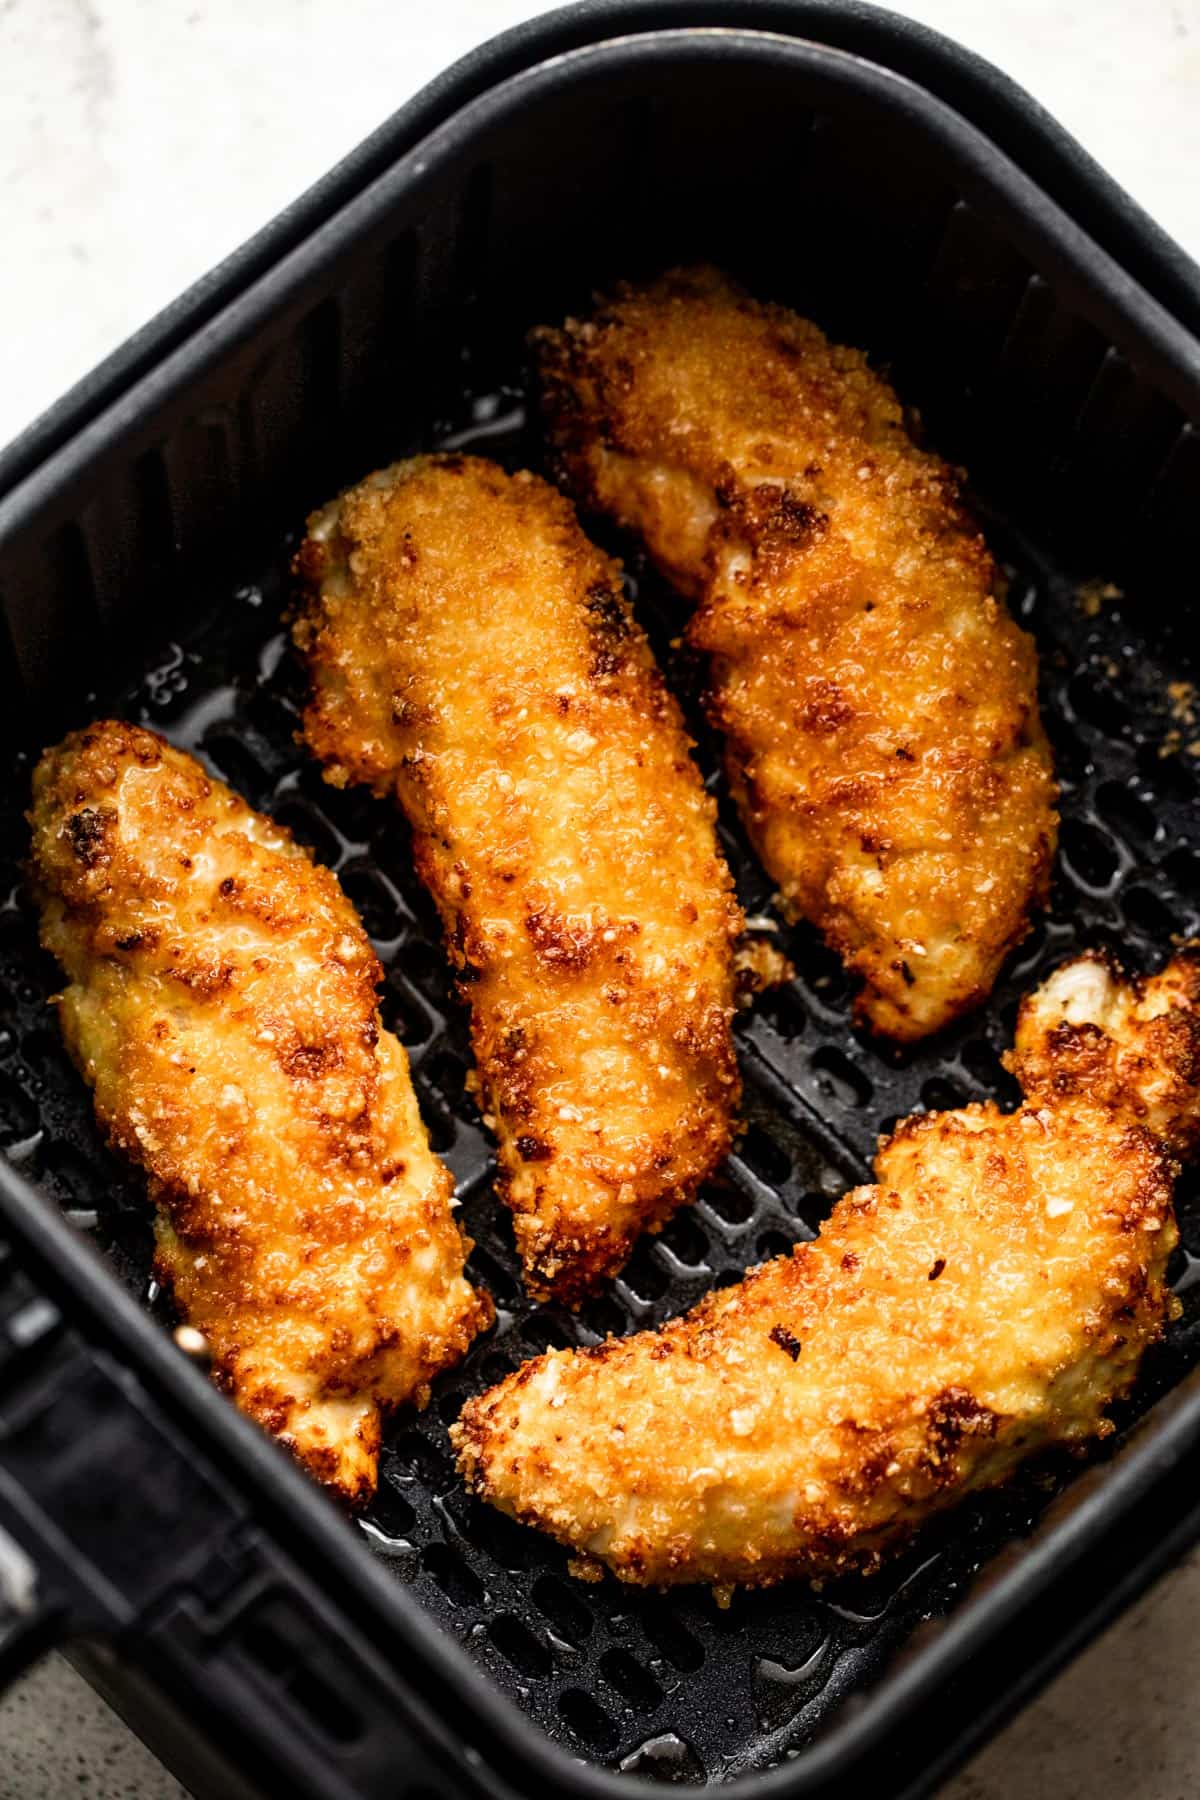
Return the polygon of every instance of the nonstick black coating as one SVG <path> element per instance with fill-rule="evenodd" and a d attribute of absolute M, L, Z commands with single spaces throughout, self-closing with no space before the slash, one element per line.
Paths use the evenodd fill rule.
<path fill-rule="evenodd" d="M 465 1398 L 548 1345 L 584 1344 L 660 1321 L 816 1230 L 837 1195 L 867 1175 L 877 1133 L 898 1116 L 993 1096 L 1011 1105 L 1016 1088 L 1001 1066 L 1020 996 L 1077 946 L 1106 943 L 1135 967 L 1154 967 L 1178 935 L 1200 931 L 1200 705 L 1148 648 L 1118 590 L 1091 571 L 1062 569 L 993 515 L 982 497 L 977 506 L 1009 577 L 1009 606 L 1039 641 L 1045 715 L 1063 785 L 1063 843 L 1051 906 L 1005 972 L 988 1006 L 932 1043 L 900 1052 L 850 1028 L 848 982 L 811 930 L 780 925 L 767 882 L 744 842 L 695 703 L 695 671 L 671 655 L 681 605 L 625 545 L 635 603 L 690 714 L 704 771 L 721 799 L 721 833 L 747 914 L 785 948 L 799 973 L 740 1017 L 737 1032 L 746 1086 L 744 1137 L 718 1179 L 656 1239 L 643 1239 L 622 1277 L 576 1315 L 524 1300 L 506 1215 L 493 1196 L 489 1143 L 464 1084 L 470 1060 L 464 1012 L 452 996 L 432 905 L 413 876 L 404 825 L 390 805 L 328 788 L 295 739 L 304 682 L 281 621 L 288 599 L 287 544 L 230 593 L 217 591 L 188 637 L 157 646 L 136 684 L 89 697 L 87 713 L 118 712 L 164 731 L 292 829 L 339 873 L 385 964 L 384 1019 L 405 1041 L 432 1141 L 453 1168 L 475 1250 L 472 1271 L 496 1296 L 499 1324 L 436 1389 L 426 1413 L 396 1417 L 387 1431 L 378 1499 L 351 1528 L 550 1734 L 579 1754 L 676 1778 L 721 1777 L 770 1764 L 811 1739 L 848 1695 L 865 1686 L 922 1619 L 946 1610 L 973 1571 L 1016 1533 L 1026 1531 L 1069 1468 L 1045 1463 L 1004 1493 L 959 1509 L 875 1578 L 737 1596 L 725 1611 L 704 1591 L 660 1595 L 573 1581 L 563 1552 L 469 1499 L 455 1477 L 445 1430 Z M 151 1240 L 142 1180 L 101 1148 L 83 1086 L 67 1061 L 45 1003 L 56 976 L 34 945 L 34 923 L 19 880 L 26 831 L 15 805 L 0 822 L 10 899 L 0 930 L 0 1102 L 11 1155 L 107 1250 L 123 1279 L 169 1319 L 149 1275 Z M 1194 1363 L 1200 1343 L 1196 1282 L 1200 1222 L 1184 1197 L 1176 1282 L 1185 1312 L 1148 1363 L 1130 1418 Z M 438 439 L 526 467 L 540 456 L 515 389 L 480 397 Z M 29 754 L 22 755 L 17 794 L 27 787 Z"/>

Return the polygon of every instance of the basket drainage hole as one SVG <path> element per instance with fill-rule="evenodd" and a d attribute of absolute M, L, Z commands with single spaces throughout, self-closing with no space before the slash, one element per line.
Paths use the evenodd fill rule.
<path fill-rule="evenodd" d="M 622 1282 L 636 1297 L 646 1301 L 658 1299 L 665 1293 L 670 1283 L 670 1275 L 653 1252 L 653 1244 L 644 1238 L 623 1271 Z"/>
<path fill-rule="evenodd" d="M 984 1039 L 968 1041 L 961 1054 L 961 1060 L 964 1068 L 978 1085 L 1006 1111 L 1019 1103 L 1021 1091 L 1019 1084 L 1003 1065 L 1000 1052 Z M 927 1100 L 926 1104 L 933 1110 L 940 1110 Z M 962 1104 L 956 1100 L 954 1106 Z"/>
<path fill-rule="evenodd" d="M 23 1034 L 21 1041 L 21 1054 L 24 1062 L 28 1067 L 41 1068 L 61 1062 L 63 1054 L 62 1037 L 57 1033 L 42 1029 L 34 1029 Z"/>
<path fill-rule="evenodd" d="M 793 986 L 789 984 L 768 991 L 757 1004 L 756 1011 L 768 1021 L 782 1038 L 789 1041 L 801 1035 L 806 1028 L 807 1014 L 803 1003 Z"/>
<path fill-rule="evenodd" d="M 755 1207 L 752 1199 L 730 1184 L 720 1183 L 705 1189 L 704 1198 L 711 1211 L 725 1224 L 734 1226 L 743 1224 L 752 1217 Z"/>
<path fill-rule="evenodd" d="M 4 1077 L 0 1082 L 0 1144 L 9 1145 L 33 1136 L 38 1128 L 39 1121 L 36 1108 L 16 1084 Z"/>
<path fill-rule="evenodd" d="M 573 1688 L 563 1691 L 558 1703 L 559 1714 L 566 1726 L 578 1739 L 597 1749 L 609 1748 L 616 1742 L 617 1732 L 613 1722 L 598 1704 L 583 1690 Z"/>
<path fill-rule="evenodd" d="M 933 1077 L 926 1081 L 921 1087 L 921 1099 L 926 1109 L 932 1112 L 954 1110 L 966 1105 L 966 1096 L 956 1084 L 947 1078 Z"/>
<path fill-rule="evenodd" d="M 329 866 L 337 865 L 341 848 L 337 836 L 318 812 L 304 801 L 291 800 L 274 809 L 274 817 L 277 823 L 287 828 L 302 843 L 312 849 L 319 861 Z"/>
<path fill-rule="evenodd" d="M 473 1275 L 491 1294 L 500 1304 L 513 1305 L 521 1298 L 520 1283 L 492 1255 L 477 1242 L 471 1254 L 470 1267 Z"/>
<path fill-rule="evenodd" d="M 394 1537 L 402 1536 L 412 1528 L 416 1518 L 415 1510 L 387 1478 L 379 1483 L 376 1497 L 370 1509 L 370 1521 L 386 1535 Z"/>
<path fill-rule="evenodd" d="M 1086 888 L 1103 891 L 1110 886 L 1120 866 L 1120 854 L 1113 840 L 1097 826 L 1078 819 L 1069 819 L 1064 822 L 1061 833 L 1061 846 L 1064 863 L 1076 880 Z"/>
<path fill-rule="evenodd" d="M 791 1172 L 791 1161 L 786 1152 L 770 1139 L 758 1125 L 751 1125 L 743 1137 L 738 1152 L 741 1159 L 754 1174 L 769 1185 L 778 1186 L 786 1181 Z"/>
<path fill-rule="evenodd" d="M 445 1544 L 433 1544 L 426 1547 L 422 1559 L 423 1567 L 446 1597 L 455 1605 L 477 1606 L 483 1601 L 485 1592 L 483 1585 L 475 1574 L 454 1550 Z"/>
<path fill-rule="evenodd" d="M 707 1240 L 702 1230 L 687 1213 L 679 1213 L 661 1233 L 660 1241 L 680 1263 L 687 1267 L 701 1267 L 705 1262 L 709 1248 Z"/>
<path fill-rule="evenodd" d="M 1193 760 L 1188 754 L 1169 753 L 1168 744 L 1150 744 L 1138 752 L 1138 765 L 1143 775 L 1160 798 L 1170 798 L 1184 802 L 1193 801 L 1196 795 L 1196 773 Z"/>
<path fill-rule="evenodd" d="M 275 756 L 293 757 L 297 707 L 282 694 L 277 694 L 260 688 L 247 698 L 244 708 L 244 717 L 257 735 L 265 739 Z"/>
<path fill-rule="evenodd" d="M 573 1335 L 561 1320 L 547 1313 L 531 1317 L 525 1324 L 523 1330 L 524 1341 L 534 1354 L 552 1349 L 568 1349 L 574 1345 Z"/>
<path fill-rule="evenodd" d="M 442 1100 L 423 1079 L 421 1072 L 415 1072 L 413 1082 L 431 1147 L 438 1154 L 444 1153 L 454 1144 L 457 1134 L 454 1119 Z"/>
<path fill-rule="evenodd" d="M 1146 842 L 1152 841 L 1158 833 L 1158 823 L 1151 808 L 1135 794 L 1119 783 L 1110 782 L 1102 785 L 1096 793 L 1096 803 L 1105 820 L 1119 832 L 1124 831 Z"/>
<path fill-rule="evenodd" d="M 825 1005 L 837 1004 L 848 991 L 848 982 L 845 970 L 838 955 L 819 941 L 810 939 L 805 933 L 801 941 L 790 947 L 801 979 L 810 990 L 818 994 Z"/>
<path fill-rule="evenodd" d="M 549 1651 L 514 1614 L 502 1614 L 491 1621 L 488 1627 L 488 1636 L 497 1650 L 518 1672 L 531 1677 L 544 1677 L 550 1673 L 552 1665 Z"/>
<path fill-rule="evenodd" d="M 1136 927 L 1154 939 L 1164 943 L 1179 932 L 1179 923 L 1164 902 L 1153 892 L 1144 888 L 1131 888 L 1123 896 L 1123 909 L 1128 920 Z"/>
<path fill-rule="evenodd" d="M 1163 862 L 1163 870 L 1173 885 L 1189 898 L 1194 899 L 1200 898 L 1200 857 L 1193 851 L 1186 848 L 1179 848 L 1169 854 Z"/>
<path fill-rule="evenodd" d="M 970 1039 L 964 1046 L 961 1055 L 962 1063 L 974 1079 L 985 1086 L 994 1083 L 1005 1073 L 999 1052 L 985 1039 Z"/>
<path fill-rule="evenodd" d="M 1068 686 L 1067 697 L 1074 716 L 1110 736 L 1119 737 L 1128 730 L 1129 716 L 1127 708 L 1106 683 L 1092 680 L 1080 673 L 1074 677 Z"/>
<path fill-rule="evenodd" d="M 649 1612 L 642 1618 L 642 1627 L 646 1637 L 653 1647 L 680 1672 L 693 1672 L 703 1666 L 705 1655 L 702 1646 L 680 1621 L 668 1611 L 659 1613 Z"/>
<path fill-rule="evenodd" d="M 608 1651 L 600 1658 L 597 1666 L 602 1677 L 622 1698 L 637 1710 L 647 1712 L 653 1711 L 662 1701 L 662 1690 L 654 1676 L 647 1670 L 625 1649 L 615 1648 Z"/>
<path fill-rule="evenodd" d="M 415 1431 L 409 1431 L 399 1438 L 394 1447 L 397 1460 L 415 1476 L 422 1480 L 433 1492 L 440 1492 L 453 1483 L 453 1473 L 446 1459 L 424 1438 Z"/>
<path fill-rule="evenodd" d="M 97 1186 L 104 1178 L 103 1172 L 70 1145 L 50 1144 L 43 1151 L 42 1169 L 58 1197 L 62 1197 L 82 1208 L 91 1206 L 95 1198 Z"/>
<path fill-rule="evenodd" d="M 480 1365 L 480 1372 L 484 1382 L 490 1386 L 499 1382 L 512 1372 L 516 1364 L 509 1356 L 497 1353 L 485 1356 Z"/>
<path fill-rule="evenodd" d="M 415 938 L 405 943 L 399 957 L 399 965 L 402 973 L 433 999 L 435 1004 L 445 1005 L 450 993 L 450 980 L 444 955 L 419 939 Z"/>
<path fill-rule="evenodd" d="M 543 1575 L 536 1580 L 532 1589 L 532 1599 L 543 1615 L 565 1639 L 580 1645 L 591 1633 L 593 1621 L 587 1607 L 558 1580 L 553 1576 Z"/>
<path fill-rule="evenodd" d="M 849 1060 L 842 1051 L 832 1046 L 822 1046 L 812 1055 L 811 1066 L 817 1077 L 817 1085 L 826 1096 L 848 1106 L 859 1107 L 866 1105 L 872 1099 L 873 1087 L 869 1078 Z"/>
<path fill-rule="evenodd" d="M 627 1315 L 615 1301 L 604 1296 L 586 1303 L 578 1315 L 578 1320 L 584 1331 L 601 1340 L 610 1336 L 617 1337 L 622 1336 L 628 1323 Z"/>
<path fill-rule="evenodd" d="M 441 1050 L 422 1064 L 422 1075 L 452 1107 L 462 1101 L 466 1087 L 467 1070 L 461 1059 L 450 1050 Z"/>
<path fill-rule="evenodd" d="M 385 940 L 395 936 L 404 924 L 403 916 L 384 882 L 373 870 L 362 864 L 349 866 L 341 872 L 340 879 L 344 891 L 357 911 L 368 936 L 377 940 Z"/>
<path fill-rule="evenodd" d="M 385 1026 L 410 1050 L 426 1044 L 433 1035 L 436 1025 L 427 1012 L 415 989 L 394 966 L 390 971 L 381 998 L 381 1009 Z"/>
<path fill-rule="evenodd" d="M 217 732 L 205 737 L 202 746 L 203 751 L 229 785 L 246 797 L 252 805 L 262 805 L 271 785 L 270 778 L 250 750 L 237 738 L 222 732 Z"/>

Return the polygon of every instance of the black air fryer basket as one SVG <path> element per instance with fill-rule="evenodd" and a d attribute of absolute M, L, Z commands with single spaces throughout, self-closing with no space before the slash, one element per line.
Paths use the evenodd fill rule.
<path fill-rule="evenodd" d="M 198 1793 L 323 1796 L 619 1794 L 645 1778 L 728 1780 L 750 1797 L 923 1792 L 1176 1554 L 1200 1529 L 1200 1209 L 1183 1188 L 1176 1286 L 1184 1307 L 1104 1451 L 1085 1464 L 1050 1463 L 946 1518 L 875 1578 L 738 1596 L 726 1612 L 700 1590 L 658 1594 L 572 1581 L 563 1552 L 470 1500 L 454 1475 L 445 1429 L 464 1399 L 548 1344 L 588 1343 L 660 1320 L 816 1229 L 836 1195 L 866 1176 L 877 1135 L 895 1116 L 1013 1092 L 1001 1065 L 1019 996 L 1078 943 L 1106 943 L 1143 968 L 1200 925 L 1200 724 L 1190 583 L 1200 547 L 1200 274 L 1018 89 L 939 38 L 881 12 L 808 0 L 618 1 L 563 11 L 501 39 L 445 76 L 240 254 L 144 332 L 0 458 L 0 689 L 12 760 L 0 822 L 7 902 L 0 921 L 0 1608 L 0 1675 L 59 1640 Z M 852 1029 L 842 971 L 807 929 L 782 934 L 799 973 L 740 1019 L 747 1132 L 722 1174 L 577 1317 L 523 1300 L 507 1221 L 493 1201 L 488 1141 L 466 1092 L 467 1033 L 395 811 L 325 787 L 294 741 L 302 683 L 281 627 L 290 551 L 305 511 L 375 464 L 432 444 L 470 445 L 518 466 L 541 458 L 524 406 L 523 335 L 586 305 L 593 288 L 693 258 L 714 261 L 868 351 L 916 409 L 927 440 L 970 471 L 973 503 L 1008 574 L 1009 606 L 1036 635 L 1065 818 L 1053 902 L 983 1010 L 930 1045 L 887 1051 Z M 336 866 L 387 967 L 384 1017 L 407 1042 L 425 1117 L 455 1176 L 499 1328 L 386 1435 L 378 1500 L 350 1521 L 216 1393 L 171 1340 L 169 1314 L 149 1278 L 150 1230 L 142 1180 L 104 1151 L 45 1004 L 54 984 L 20 882 L 31 757 L 68 727 L 110 710 L 148 722 L 190 748 Z M 631 556 L 636 602 L 669 666 L 680 607 Z M 770 914 L 771 893 L 724 805 L 721 830 L 749 914 Z M 697 719 L 700 755 L 720 793 L 712 749 Z M 695 717 L 687 668 L 673 674 Z"/>

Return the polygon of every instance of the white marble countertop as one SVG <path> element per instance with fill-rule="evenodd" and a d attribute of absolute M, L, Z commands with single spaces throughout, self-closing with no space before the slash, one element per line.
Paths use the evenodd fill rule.
<path fill-rule="evenodd" d="M 484 37 L 546 8 L 516 0 L 228 0 L 0 0 L 0 210 L 5 221 L 4 329 L 0 336 L 0 443 L 6 441 L 130 332 L 298 194 L 433 74 Z M 912 0 L 897 7 L 975 48 L 1018 79 L 1198 258 L 1200 245 L 1200 0 Z M 943 1800 L 1185 1800 L 1200 1792 L 1200 1557 L 1189 1560 L 1093 1647 L 946 1790 Z M 61 1660 L 52 1658 L 0 1703 L 0 1800 L 177 1800 L 183 1791 Z"/>

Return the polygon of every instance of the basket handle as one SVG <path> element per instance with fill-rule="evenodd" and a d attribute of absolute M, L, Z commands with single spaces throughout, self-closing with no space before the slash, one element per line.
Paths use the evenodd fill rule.
<path fill-rule="evenodd" d="M 299 1800 L 394 1796 L 400 1770 L 434 1800 L 453 1800 L 480 1792 L 461 1744 L 436 1728 L 399 1671 L 329 1599 L 320 1581 L 257 1521 L 253 1497 L 217 1467 L 204 1443 L 117 1356 L 69 1324 L 0 1240 L 0 1691 L 53 1645 L 83 1638 L 104 1643 L 151 1684 L 162 1701 L 219 1748 L 248 1794 L 287 1792 Z M 224 1798 L 230 1787 L 196 1781 L 191 1764 L 180 1771 L 195 1793 Z"/>

